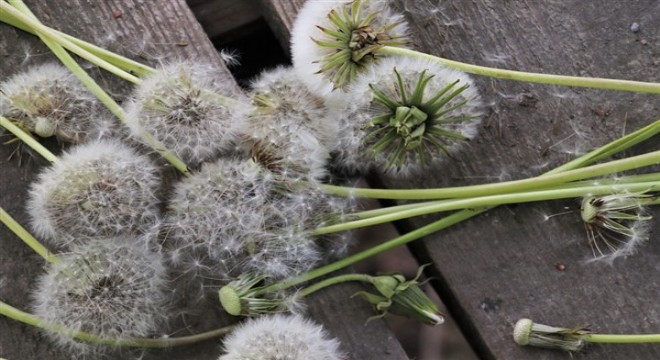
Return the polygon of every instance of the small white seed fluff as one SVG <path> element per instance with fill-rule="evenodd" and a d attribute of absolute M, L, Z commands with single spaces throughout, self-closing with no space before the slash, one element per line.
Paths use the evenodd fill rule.
<path fill-rule="evenodd" d="M 340 14 L 344 13 L 353 1 L 343 0 L 332 1 L 314 0 L 308 0 L 299 11 L 291 32 L 291 50 L 293 66 L 302 81 L 306 84 L 310 91 L 318 96 L 331 98 L 333 102 L 339 102 L 347 99 L 341 90 L 332 91 L 337 87 L 331 81 L 336 69 L 321 71 L 324 64 L 321 60 L 326 57 L 342 51 L 349 51 L 349 41 L 336 47 L 320 46 L 314 40 L 327 41 L 337 40 L 323 33 L 320 27 L 337 31 L 337 26 L 328 17 L 329 13 L 334 10 Z M 380 29 L 393 24 L 397 24 L 389 28 L 388 33 L 391 37 L 403 37 L 409 31 L 403 15 L 396 12 L 389 6 L 388 1 L 372 0 L 357 0 L 362 2 L 362 7 L 358 21 L 362 22 L 369 16 L 377 13 L 370 23 L 361 25 L 367 25 L 372 29 Z M 372 55 L 368 55 L 368 61 L 377 60 Z M 356 66 L 359 71 L 363 70 L 364 66 Z M 350 31 L 359 32 L 359 28 L 354 28 Z"/>
<path fill-rule="evenodd" d="M 88 134 L 95 125 L 100 109 L 96 99 L 68 69 L 61 65 L 52 63 L 47 63 L 42 65 L 31 67 L 27 70 L 17 74 L 0 84 L 0 114 L 15 122 L 21 127 L 42 137 L 56 136 L 60 141 L 75 143 L 83 143 L 88 141 Z"/>
<path fill-rule="evenodd" d="M 158 217 L 158 202 L 156 192 L 160 182 L 156 167 L 147 157 L 139 155 L 130 148 L 118 142 L 105 140 L 74 147 L 48 168 L 41 172 L 36 182 L 32 184 L 27 205 L 33 230 L 39 238 L 47 239 L 56 246 L 64 246 L 71 242 L 83 241 L 86 237 L 105 237 L 123 234 L 138 234 L 152 225 Z"/>
<path fill-rule="evenodd" d="M 238 134 L 245 121 L 245 115 L 251 109 L 246 99 L 231 87 L 231 82 L 223 79 L 217 70 L 211 65 L 189 62 L 179 62 L 165 66 L 154 74 L 145 78 L 135 91 L 126 109 L 127 122 L 133 136 L 138 139 L 151 135 L 190 166 L 197 166 L 203 162 L 210 161 L 220 154 L 234 150 Z"/>
<path fill-rule="evenodd" d="M 363 174 L 372 168 L 387 173 L 395 173 L 400 176 L 415 176 L 425 171 L 441 166 L 449 154 L 456 152 L 466 141 L 444 136 L 442 140 L 444 144 L 444 150 L 428 142 L 422 142 L 426 163 L 421 160 L 419 154 L 413 151 L 405 151 L 403 164 L 398 167 L 389 166 L 388 160 L 393 150 L 384 149 L 374 154 L 369 148 L 381 138 L 377 136 L 369 136 L 373 130 L 369 128 L 369 122 L 377 116 L 393 113 L 391 109 L 376 100 L 371 87 L 381 92 L 387 97 L 404 105 L 411 105 L 404 102 L 397 87 L 398 81 L 395 70 L 399 73 L 409 95 L 413 92 L 423 71 L 433 76 L 427 83 L 421 102 L 427 102 L 439 92 L 452 83 L 457 82 L 455 88 L 468 84 L 466 89 L 442 107 L 441 111 L 465 100 L 465 104 L 444 114 L 443 117 L 471 118 L 467 120 L 440 124 L 443 130 L 459 134 L 470 140 L 477 134 L 483 113 L 483 105 L 478 91 L 471 78 L 465 73 L 445 67 L 432 61 L 405 57 L 391 57 L 381 61 L 361 74 L 349 88 L 352 101 L 345 103 L 339 131 L 340 137 L 335 166 L 346 172 Z"/>
<path fill-rule="evenodd" d="M 166 272 L 160 255 L 149 251 L 140 239 L 120 237 L 109 239 L 98 239 L 72 247 L 72 251 L 59 257 L 61 262 L 57 264 L 51 264 L 46 273 L 40 277 L 32 294 L 34 314 L 48 323 L 61 326 L 74 332 L 83 331 L 100 337 L 116 339 L 131 337 L 147 337 L 161 330 L 166 323 L 169 305 Z M 78 356 L 85 355 L 95 359 L 94 355 L 107 350 L 107 346 L 84 343 L 71 338 L 71 333 L 48 330 L 47 334 L 57 345 L 70 351 Z"/>
<path fill-rule="evenodd" d="M 223 344 L 226 354 L 220 356 L 218 360 L 270 360 L 274 359 L 289 360 L 336 360 L 345 359 L 344 354 L 339 350 L 340 342 L 329 336 L 322 326 L 318 325 L 311 321 L 299 316 L 273 315 L 250 319 L 227 336 Z"/>

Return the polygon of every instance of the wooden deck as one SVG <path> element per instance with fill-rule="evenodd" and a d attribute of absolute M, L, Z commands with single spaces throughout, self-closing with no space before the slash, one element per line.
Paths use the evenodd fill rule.
<path fill-rule="evenodd" d="M 655 277 L 660 271 L 660 223 L 655 222 L 652 240 L 639 254 L 612 265 L 585 262 L 592 254 L 577 212 L 578 201 L 555 201 L 498 208 L 412 244 L 411 249 L 421 263 L 432 262 L 427 274 L 437 279 L 432 282 L 475 351 L 482 359 L 568 359 L 568 354 L 518 347 L 511 340 L 512 325 L 522 316 L 544 323 L 569 326 L 589 325 L 598 332 L 660 332 L 660 314 L 655 304 L 660 291 L 660 282 Z M 394 0 L 397 7 L 405 11 L 417 46 L 423 51 L 471 63 L 522 70 L 660 82 L 660 4 L 655 0 L 585 2 L 579 0 L 515 1 L 482 0 L 446 1 L 424 0 Z M 480 133 L 465 152 L 448 164 L 443 174 L 430 174 L 415 185 L 427 187 L 472 184 L 522 178 L 543 173 L 585 151 L 637 129 L 660 117 L 659 96 L 525 84 L 477 77 L 477 83 L 490 108 Z M 214 1 L 215 7 L 201 1 L 165 0 L 62 1 L 32 0 L 26 2 L 47 25 L 153 65 L 163 59 L 187 58 L 204 59 L 224 68 L 214 48 L 189 8 L 206 6 L 210 24 L 239 19 L 209 9 L 241 12 L 249 20 L 259 8 L 285 48 L 293 18 L 304 0 Z M 406 354 L 382 321 L 363 322 L 374 313 L 365 303 L 346 299 L 361 287 L 348 283 L 310 297 L 310 316 L 326 325 L 352 359 L 406 359 Z M 27 310 L 30 285 L 41 271 L 43 262 L 4 227 L 0 227 L 0 300 Z M 7 160 L 14 147 L 0 146 L 0 205 L 26 225 L 24 209 L 27 187 L 45 162 L 38 157 Z M 71 356 L 52 347 L 36 329 L 0 317 L 0 358 L 68 360 Z M 46 48 L 30 35 L 0 24 L 0 81 L 21 67 L 52 59 Z M 581 359 L 660 359 L 660 345 L 593 346 L 575 357 Z M 218 359 L 220 341 L 209 341 L 197 346 L 148 353 L 146 359 Z M 215 328 L 231 321 L 209 303 L 208 313 L 190 320 L 177 336 Z M 127 93 L 128 87 L 106 74 L 95 74 L 119 95 Z M 430 217 L 396 224 L 404 232 L 434 219 Z M 635 148 L 630 154 L 660 149 L 657 140 Z M 395 180 L 382 176 L 378 180 L 389 187 L 403 187 Z M 223 32 L 245 23 L 239 21 L 227 27 L 216 26 L 214 31 Z M 639 33 L 629 30 L 633 21 L 642 25 Z M 572 214 L 546 217 L 572 210 Z"/>

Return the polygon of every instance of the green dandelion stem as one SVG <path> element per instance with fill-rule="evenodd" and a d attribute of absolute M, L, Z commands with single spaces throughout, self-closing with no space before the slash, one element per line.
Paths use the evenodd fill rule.
<path fill-rule="evenodd" d="M 232 330 L 234 326 L 228 326 L 214 330 L 202 333 L 184 337 L 164 338 L 157 339 L 153 338 L 104 338 L 88 333 L 80 331 L 76 331 L 57 324 L 48 323 L 34 315 L 20 310 L 0 301 L 0 314 L 17 321 L 39 328 L 65 334 L 73 338 L 81 341 L 103 345 L 107 345 L 123 347 L 152 348 L 165 348 L 188 345 L 224 336 Z"/>
<path fill-rule="evenodd" d="M 443 200 L 429 203 L 426 205 L 401 211 L 323 227 L 315 229 L 313 235 L 320 235 L 380 224 L 423 215 L 453 210 L 489 207 L 507 204 L 522 203 L 578 197 L 589 195 L 603 195 L 615 193 L 626 192 L 660 191 L 660 181 L 638 183 L 586 186 L 575 188 L 523 192 L 476 197 L 453 200 Z"/>
<path fill-rule="evenodd" d="M 353 188 L 329 185 L 321 185 L 322 189 L 334 195 L 369 198 L 415 200 L 427 199 L 460 198 L 491 195 L 543 188 L 563 183 L 611 174 L 660 163 L 660 150 L 650 153 L 582 168 L 549 175 L 538 176 L 531 178 L 500 183 L 430 189 L 387 189 Z"/>
<path fill-rule="evenodd" d="M 37 35 L 41 34 L 42 40 L 44 34 L 48 34 L 52 40 L 66 49 L 95 65 L 118 76 L 119 77 L 134 84 L 139 84 L 143 81 L 135 76 L 148 76 L 158 71 L 148 66 L 127 58 L 48 27 L 40 23 L 27 7 L 21 0 L 9 0 L 16 10 L 21 12 L 11 11 L 0 11 L 0 20 L 30 33 Z M 202 92 L 214 98 L 220 104 L 226 106 L 250 106 L 237 100 L 206 90 L 202 90 Z M 12 8 L 10 6 L 1 4 L 0 9 Z"/>
<path fill-rule="evenodd" d="M 544 187 L 544 190 L 552 190 L 576 188 L 593 185 L 612 185 L 617 184 L 621 185 L 628 184 L 646 182 L 660 181 L 660 172 L 647 174 L 627 176 L 614 179 L 599 179 L 579 181 L 570 183 L 562 184 L 550 187 Z M 422 207 L 432 204 L 440 203 L 438 200 L 434 201 L 419 202 L 408 204 L 392 206 L 357 212 L 348 215 L 349 218 L 360 219 L 365 219 L 374 217 Z M 656 197 L 649 199 L 645 199 L 644 205 L 656 205 L 660 204 L 660 197 Z"/>
<path fill-rule="evenodd" d="M 322 280 L 301 290 L 296 293 L 296 298 L 302 298 L 307 296 L 326 287 L 334 285 L 345 282 L 356 281 L 372 283 L 373 277 L 369 275 L 363 274 L 345 274 Z"/>
<path fill-rule="evenodd" d="M 29 134 L 21 129 L 8 119 L 1 115 L 0 116 L 0 125 L 6 129 L 22 141 L 33 150 L 35 151 L 47 160 L 51 162 L 56 162 L 58 158 L 34 138 Z"/>
<path fill-rule="evenodd" d="M 385 55 L 394 55 L 409 56 L 432 60 L 440 63 L 446 66 L 472 74 L 517 81 L 557 85 L 580 87 L 615 90 L 648 93 L 655 93 L 660 94 L 660 83 L 653 83 L 613 79 L 569 76 L 546 74 L 533 73 L 486 67 L 464 63 L 443 58 L 400 47 L 385 46 L 376 50 L 375 53 Z"/>
<path fill-rule="evenodd" d="M 493 208 L 495 206 L 477 209 L 465 209 L 451 214 L 430 224 L 421 227 L 371 248 L 290 279 L 271 285 L 261 290 L 260 294 L 283 290 L 328 274 L 349 266 L 373 256 L 432 234 L 478 215 Z M 623 151 L 660 133 L 660 119 L 650 125 L 621 138 L 609 143 L 551 171 L 545 174 L 551 174 L 571 170 L 597 162 L 614 154 Z"/>
<path fill-rule="evenodd" d="M 0 221 L 6 226 L 27 245 L 48 262 L 55 264 L 59 263 L 59 258 L 51 252 L 16 221 L 0 206 Z"/>
<path fill-rule="evenodd" d="M 112 64 L 129 73 L 140 77 L 152 74 L 155 70 L 155 69 L 120 55 L 112 52 L 90 43 L 54 29 L 50 28 L 50 30 L 74 44 L 92 54 Z M 34 35 L 38 35 L 33 29 L 6 12 L 0 12 L 0 21 Z M 14 6 L 18 8 L 15 4 Z"/>
<path fill-rule="evenodd" d="M 595 343 L 618 343 L 622 344 L 643 343 L 656 343 L 660 342 L 660 334 L 587 334 L 579 336 L 579 338 L 585 341 Z"/>
<path fill-rule="evenodd" d="M 8 12 L 17 18 L 28 24 L 32 27 L 42 40 L 53 52 L 67 68 L 71 70 L 87 88 L 91 92 L 123 123 L 126 124 L 126 116 L 123 110 L 87 73 L 63 48 L 59 43 L 67 43 L 68 41 L 50 31 L 38 21 L 31 16 L 33 16 L 21 1 L 13 0 L 9 0 L 16 6 L 31 15 L 23 14 L 17 9 L 0 0 L 0 9 Z M 173 153 L 149 134 L 142 132 L 143 139 L 148 144 L 176 168 L 185 175 L 190 174 L 187 166 Z"/>

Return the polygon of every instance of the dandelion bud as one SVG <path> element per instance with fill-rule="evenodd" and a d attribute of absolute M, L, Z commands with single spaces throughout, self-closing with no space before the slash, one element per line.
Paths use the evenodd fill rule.
<path fill-rule="evenodd" d="M 130 337 L 144 337 L 152 335 L 167 321 L 167 311 L 166 272 L 160 255 L 150 252 L 142 243 L 133 238 L 120 237 L 111 239 L 97 239 L 84 244 L 73 246 L 71 252 L 59 257 L 62 262 L 55 264 L 51 264 L 48 272 L 39 279 L 37 287 L 33 293 L 33 305 L 34 313 L 46 322 L 62 326 L 74 332 L 82 331 L 104 338 L 120 339 Z M 102 350 L 91 344 L 82 343 L 72 339 L 69 333 L 49 332 L 49 336 L 60 346 L 81 354 Z"/>
<path fill-rule="evenodd" d="M 615 194 L 597 197 L 589 196 L 583 198 L 581 208 L 581 216 L 587 230 L 588 239 L 594 255 L 594 260 L 611 262 L 618 257 L 631 255 L 635 253 L 640 245 L 648 241 L 650 228 L 648 223 L 652 216 L 646 215 L 643 206 L 656 201 L 657 197 L 643 193 L 633 193 L 631 194 Z"/>
<path fill-rule="evenodd" d="M 382 313 L 375 318 L 381 317 L 388 313 L 407 317 L 425 324 L 434 325 L 442 324 L 444 319 L 437 306 L 421 289 L 417 280 L 421 275 L 424 267 L 421 267 L 413 280 L 406 281 L 404 276 L 400 274 L 387 275 L 372 277 L 371 282 L 380 294 L 373 294 L 362 291 L 355 294 L 372 304 Z"/>
<path fill-rule="evenodd" d="M 338 166 L 353 172 L 363 173 L 373 167 L 382 172 L 394 172 L 408 176 L 422 173 L 440 165 L 448 155 L 456 151 L 463 143 L 476 135 L 482 113 L 480 97 L 468 75 L 426 60 L 393 57 L 382 61 L 362 74 L 349 89 L 352 101 L 346 102 L 345 115 L 340 132 L 341 136 L 339 149 Z"/>
<path fill-rule="evenodd" d="M 225 355 L 219 356 L 219 360 L 272 359 L 303 360 L 340 360 L 345 358 L 339 349 L 339 342 L 329 337 L 325 330 L 319 325 L 299 316 L 272 315 L 249 320 L 229 334 L 224 342 Z"/>
<path fill-rule="evenodd" d="M 33 67 L 12 77 L 0 85 L 0 114 L 14 122 L 20 127 L 41 137 L 56 136 L 60 141 L 76 143 L 83 143 L 87 141 L 89 133 L 95 126 L 99 109 L 96 99 L 69 70 L 58 64 L 49 63 Z"/>
<path fill-rule="evenodd" d="M 367 69 L 380 58 L 375 51 L 384 46 L 406 47 L 410 41 L 407 36 L 408 28 L 403 15 L 394 12 L 385 1 L 371 0 L 357 0 L 353 1 L 307 1 L 300 11 L 292 29 L 291 42 L 291 49 L 293 64 L 301 79 L 313 93 L 325 97 L 334 89 L 344 89 L 355 80 L 356 76 Z"/>
<path fill-rule="evenodd" d="M 580 337 L 590 333 L 589 329 L 581 328 L 574 328 L 574 329 L 555 327 L 536 323 L 529 319 L 520 319 L 515 325 L 513 335 L 514 340 L 518 345 L 525 346 L 531 346 L 551 349 L 555 349 L 574 352 L 579 351 L 583 348 L 585 343 Z"/>
<path fill-rule="evenodd" d="M 59 247 L 89 237 L 109 237 L 122 234 L 139 234 L 152 225 L 158 217 L 158 201 L 155 194 L 160 182 L 156 174 L 157 169 L 147 157 L 141 156 L 128 147 L 117 142 L 101 141 L 75 147 L 61 157 L 59 161 L 41 173 L 37 181 L 32 184 L 28 204 L 32 227 L 39 237 L 46 238 Z"/>
<path fill-rule="evenodd" d="M 219 154 L 232 151 L 236 147 L 238 131 L 244 122 L 244 117 L 250 106 L 241 106 L 239 101 L 228 101 L 222 97 L 242 98 L 230 86 L 228 81 L 218 77 L 218 73 L 210 65 L 181 62 L 168 65 L 146 78 L 137 88 L 127 109 L 126 117 L 133 136 L 139 140 L 147 136 L 152 136 L 173 152 L 190 166 L 195 166 L 215 158 Z M 246 103 L 246 99 L 237 99 Z"/>

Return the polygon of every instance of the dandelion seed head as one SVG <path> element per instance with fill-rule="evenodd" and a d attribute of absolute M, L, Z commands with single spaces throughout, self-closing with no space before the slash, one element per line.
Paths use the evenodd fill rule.
<path fill-rule="evenodd" d="M 60 157 L 60 159 L 40 174 L 36 182 L 32 184 L 27 207 L 33 229 L 38 237 L 46 239 L 58 247 L 63 247 L 70 243 L 82 241 L 89 237 L 106 237 L 124 234 L 140 234 L 152 226 L 158 218 L 158 201 L 155 194 L 160 183 L 155 165 L 146 157 L 139 155 L 130 148 L 116 141 L 99 141 L 75 147 Z"/>
<path fill-rule="evenodd" d="M 316 324 L 311 321 L 299 316 L 273 315 L 250 319 L 231 333 L 225 340 L 223 346 L 226 354 L 220 356 L 218 360 L 273 359 L 302 360 L 314 359 L 319 360 L 339 360 L 345 358 L 339 349 L 340 343 L 329 336 L 322 326 Z"/>

